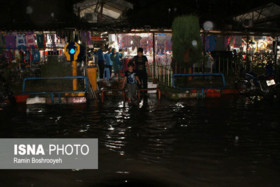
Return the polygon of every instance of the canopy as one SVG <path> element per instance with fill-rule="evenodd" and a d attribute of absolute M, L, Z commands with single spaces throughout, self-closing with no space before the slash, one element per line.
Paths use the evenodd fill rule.
<path fill-rule="evenodd" d="M 246 13 L 234 17 L 234 20 L 243 24 L 243 26 L 248 27 L 263 27 L 269 25 L 278 25 L 278 20 L 280 16 L 280 6 L 274 3 L 270 3 L 252 10 Z"/>
<path fill-rule="evenodd" d="M 133 9 L 133 5 L 130 3 L 123 0 L 85 0 L 84 2 L 78 3 L 74 5 L 74 9 L 76 14 L 77 15 L 81 18 L 84 18 L 87 22 L 92 23 L 96 23 L 99 21 L 98 18 L 103 22 L 107 22 L 114 21 L 121 18 L 121 17 L 125 11 L 129 9 Z"/>

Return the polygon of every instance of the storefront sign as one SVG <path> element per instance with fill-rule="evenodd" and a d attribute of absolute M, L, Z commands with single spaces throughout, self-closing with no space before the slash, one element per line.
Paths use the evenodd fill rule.
<path fill-rule="evenodd" d="M 59 51 L 48 51 L 48 56 L 58 56 L 59 55 Z"/>
<path fill-rule="evenodd" d="M 91 39 L 93 41 L 101 41 L 102 39 L 100 35 L 96 35 L 98 36 L 92 36 Z"/>

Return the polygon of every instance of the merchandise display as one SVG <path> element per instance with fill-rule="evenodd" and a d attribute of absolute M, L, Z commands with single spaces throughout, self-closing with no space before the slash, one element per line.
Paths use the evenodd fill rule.
<path fill-rule="evenodd" d="M 123 49 L 124 53 L 124 70 L 126 70 L 127 63 L 135 56 L 137 55 L 137 48 L 141 47 L 143 50 L 144 54 L 148 59 L 149 64 L 152 65 L 153 63 L 153 34 L 149 33 L 129 33 L 127 34 L 111 34 L 109 35 L 109 39 L 110 47 L 111 47 L 118 49 L 116 50 Z M 167 66 L 171 64 L 172 54 L 172 44 L 171 39 L 172 35 L 168 33 L 159 33 L 155 34 L 155 61 L 156 65 L 162 65 Z"/>
<path fill-rule="evenodd" d="M 48 59 L 46 56 L 49 55 L 49 51 L 59 52 L 53 54 L 63 55 L 63 48 L 66 42 L 65 41 L 66 35 L 63 39 L 63 37 L 59 36 L 53 32 L 25 32 L 27 33 L 19 32 L 0 32 L 0 49 L 1 47 L 0 53 L 8 63 L 23 63 L 30 64 L 44 62 Z"/>

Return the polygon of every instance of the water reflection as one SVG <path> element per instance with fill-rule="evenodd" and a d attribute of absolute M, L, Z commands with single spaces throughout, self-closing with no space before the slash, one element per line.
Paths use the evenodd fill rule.
<path fill-rule="evenodd" d="M 130 176 L 138 172 L 151 170 L 150 175 L 164 179 L 164 174 L 168 173 L 170 177 L 175 179 L 179 175 L 181 179 L 186 180 L 190 184 L 197 186 L 208 184 L 218 184 L 222 185 L 236 183 L 236 178 L 240 181 L 247 178 L 258 176 L 275 177 L 279 175 L 280 161 L 280 123 L 279 109 L 270 104 L 249 104 L 245 98 L 217 100 L 216 99 L 203 101 L 189 100 L 182 102 L 173 102 L 162 100 L 159 105 L 154 98 L 143 98 L 138 105 L 132 105 L 116 100 L 108 100 L 103 104 L 93 103 L 87 106 L 58 106 L 46 107 L 43 112 L 35 113 L 26 113 L 18 109 L 5 115 L 1 114 L 1 137 L 50 137 L 63 138 L 70 137 L 99 138 L 100 162 L 100 172 L 104 172 L 108 176 Z M 149 165 L 150 169 L 142 168 L 145 164 Z M 125 177 L 121 177 L 122 181 L 129 180 Z M 82 183 L 87 180 L 76 179 Z M 160 172 L 163 168 L 164 172 Z"/>

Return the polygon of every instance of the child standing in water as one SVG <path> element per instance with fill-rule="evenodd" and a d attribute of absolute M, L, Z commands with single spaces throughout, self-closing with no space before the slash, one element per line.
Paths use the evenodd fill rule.
<path fill-rule="evenodd" d="M 125 77 L 123 83 L 122 89 L 124 89 L 126 84 L 127 84 L 128 94 L 128 101 L 130 101 L 136 99 L 137 91 L 137 82 L 140 86 L 141 83 L 139 79 L 139 78 L 134 70 L 134 66 L 131 62 L 128 66 L 128 71 L 125 72 Z"/>

